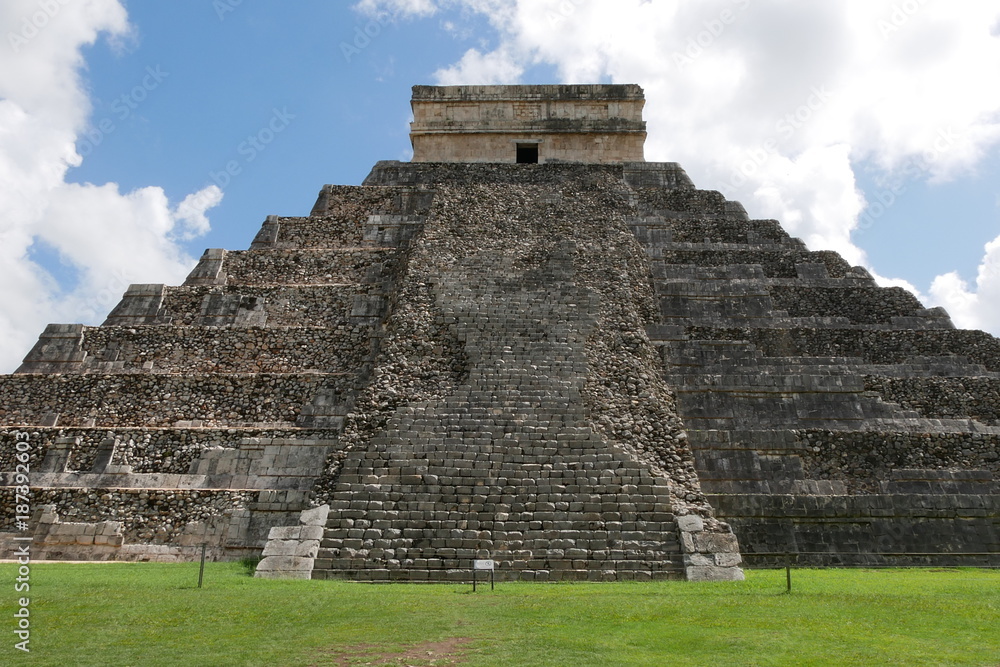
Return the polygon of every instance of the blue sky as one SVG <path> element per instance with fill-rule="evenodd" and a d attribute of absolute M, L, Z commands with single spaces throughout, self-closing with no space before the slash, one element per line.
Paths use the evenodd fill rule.
<path fill-rule="evenodd" d="M 647 91 L 647 159 L 680 161 L 700 188 L 723 190 L 757 217 L 774 217 L 815 249 L 834 248 L 888 284 L 904 284 L 931 305 L 945 305 L 960 325 L 1000 332 L 1000 92 L 984 73 L 1000 71 L 1000 8 L 990 1 L 946 4 L 943 0 L 790 2 L 755 0 L 370 0 L 359 2 L 240 0 L 8 0 L 0 10 L 0 202 L 7 214 L 0 223 L 0 371 L 12 371 L 47 322 L 100 322 L 130 282 L 179 283 L 205 247 L 246 248 L 267 214 L 306 215 L 324 183 L 358 184 L 379 159 L 408 159 L 409 96 L 413 84 L 597 82 L 641 83 Z"/>

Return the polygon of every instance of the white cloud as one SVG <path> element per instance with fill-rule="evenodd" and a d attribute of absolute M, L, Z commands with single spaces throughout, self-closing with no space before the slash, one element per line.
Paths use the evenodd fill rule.
<path fill-rule="evenodd" d="M 210 232 L 210 223 L 206 215 L 207 211 L 221 203 L 223 196 L 223 192 L 219 187 L 212 185 L 197 193 L 192 194 L 187 197 L 176 207 L 173 216 L 176 220 L 183 223 L 183 227 L 178 236 L 184 240 L 190 240 Z"/>
<path fill-rule="evenodd" d="M 469 49 L 457 64 L 448 68 L 444 68 L 435 73 L 435 77 L 441 85 L 451 85 L 474 84 L 486 85 L 495 84 L 507 84 L 516 82 L 523 72 L 523 68 L 504 51 L 496 51 L 484 54 L 475 49 Z"/>
<path fill-rule="evenodd" d="M 1000 331 L 1000 314 L 997 307 L 1000 302 L 1000 236 L 985 246 L 985 255 L 979 267 L 974 291 L 956 272 L 938 276 L 931 286 L 930 300 L 936 305 L 943 305 L 948 309 L 956 325 L 963 328 L 976 328 L 994 332 Z"/>
<path fill-rule="evenodd" d="M 149 187 L 122 194 L 115 183 L 100 185 L 66 183 L 67 170 L 83 161 L 74 147 L 90 116 L 91 106 L 80 72 L 84 65 L 82 49 L 102 37 L 119 41 L 131 36 L 126 10 L 118 0 L 84 0 L 44 3 L 33 0 L 6 0 L 0 7 L 0 25 L 8 27 L 0 47 L 0 227 L 0 340 L 0 371 L 14 369 L 48 321 L 99 322 L 131 282 L 181 282 L 194 262 L 177 243 L 204 233 L 209 227 L 204 212 L 221 201 L 221 192 L 212 186 L 172 208 L 161 188 Z M 78 280 L 66 291 L 33 258 L 32 250 L 41 247 L 54 251 Z"/>
<path fill-rule="evenodd" d="M 436 13 L 437 9 L 434 0 L 363 0 L 355 5 L 355 9 L 370 14 L 378 14 L 386 12 L 394 16 L 428 16 Z"/>
<path fill-rule="evenodd" d="M 507 81 L 535 63 L 554 66 L 563 82 L 582 83 L 603 80 L 640 84 L 646 89 L 647 160 L 679 161 L 699 186 L 719 189 L 744 203 L 753 216 L 777 218 L 815 249 L 836 249 L 853 263 L 868 265 L 865 254 L 850 238 L 867 204 L 858 190 L 855 168 L 864 162 L 889 174 L 940 182 L 968 173 L 1000 140 L 1000 87 L 985 83 L 985 73 L 1000 71 L 1000 7 L 992 0 L 970 0 L 960 3 L 890 0 L 803 2 L 774 0 L 441 0 L 419 3 L 427 11 L 458 7 L 487 16 L 498 38 L 491 52 L 468 51 L 459 62 L 436 73 L 441 83 Z M 986 298 L 992 274 L 981 271 L 974 293 L 942 276 L 936 299 L 957 313 L 974 297 L 980 320 L 1000 334 L 1000 299 Z M 402 4 L 399 0 L 364 0 L 363 7 L 372 11 Z"/>

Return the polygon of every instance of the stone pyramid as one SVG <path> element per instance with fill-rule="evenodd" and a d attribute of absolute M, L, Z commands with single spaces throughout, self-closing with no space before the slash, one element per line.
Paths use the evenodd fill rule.
<path fill-rule="evenodd" d="M 375 580 L 467 580 L 475 559 L 495 561 L 497 578 L 535 580 L 738 579 L 742 560 L 763 565 L 788 552 L 818 564 L 1000 564 L 1000 449 L 1000 341 L 982 332 L 955 330 L 944 311 L 924 309 L 907 291 L 878 287 L 867 273 L 830 252 L 812 252 L 770 220 L 750 220 L 740 204 L 695 188 L 678 164 L 643 162 L 642 90 L 635 86 L 414 87 L 413 162 L 379 162 L 361 187 L 325 186 L 308 218 L 269 217 L 247 251 L 208 250 L 183 286 L 133 285 L 102 326 L 50 325 L 15 374 L 0 377 L 0 454 L 6 542 L 31 534 L 35 558 L 147 560 L 193 559 L 205 544 L 214 559 L 264 554 L 258 575 Z M 17 523 L 18 463 L 30 466 L 31 514 Z"/>

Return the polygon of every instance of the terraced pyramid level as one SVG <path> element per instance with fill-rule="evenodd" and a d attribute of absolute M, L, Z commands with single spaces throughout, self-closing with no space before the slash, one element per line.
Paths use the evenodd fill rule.
<path fill-rule="evenodd" d="M 601 136 L 579 134 L 561 144 L 584 164 L 541 163 L 381 162 L 360 187 L 326 186 L 306 218 L 269 217 L 247 251 L 208 250 L 183 286 L 133 285 L 102 326 L 50 325 L 16 374 L 0 377 L 0 482 L 6 547 L 30 535 L 34 558 L 157 560 L 197 558 L 204 543 L 216 559 L 264 553 L 258 575 L 375 580 L 467 580 L 474 559 L 493 559 L 499 578 L 533 580 L 738 579 L 741 562 L 766 563 L 789 551 L 818 564 L 1000 564 L 1000 373 L 1000 341 L 982 332 L 955 330 L 943 310 L 926 310 L 907 291 L 877 287 L 869 275 L 830 252 L 812 252 L 770 220 L 750 220 L 740 204 L 695 188 L 678 164 L 587 160 Z M 33 515 L 17 525 L 18 465 L 28 465 Z M 570 87 L 555 93 L 587 107 L 604 87 Z M 434 150 L 449 154 L 444 121 L 424 124 Z M 545 132 L 521 118 L 511 132 Z M 634 105 L 632 88 L 605 95 Z M 443 92 L 448 108 L 468 90 Z M 630 138 L 642 128 L 629 120 Z"/>

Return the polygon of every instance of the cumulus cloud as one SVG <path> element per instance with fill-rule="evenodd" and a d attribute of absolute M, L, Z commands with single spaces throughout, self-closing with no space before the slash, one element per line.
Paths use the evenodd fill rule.
<path fill-rule="evenodd" d="M 487 52 L 471 51 L 436 75 L 441 83 L 509 81 L 534 64 L 554 66 L 565 83 L 608 81 L 643 84 L 647 99 L 647 160 L 680 161 L 698 185 L 721 190 L 744 203 L 753 216 L 776 218 L 813 248 L 838 250 L 851 262 L 868 266 L 867 257 L 851 238 L 869 203 L 859 190 L 856 176 L 859 165 L 875 166 L 885 177 L 942 182 L 969 172 L 1000 142 L 1000 87 L 984 84 L 983 74 L 1000 70 L 1000 7 L 991 0 L 946 3 L 929 0 L 836 0 L 796 3 L 779 0 L 446 0 L 415 2 L 364 0 L 362 10 L 396 9 L 417 16 L 454 7 L 487 17 L 496 32 L 496 47 Z M 987 253 L 974 288 L 946 275 L 937 280 L 931 298 L 953 311 L 957 322 L 976 322 L 1000 334 L 1000 284 L 995 259 Z M 959 313 L 980 312 L 977 320 Z M 878 278 L 886 284 L 901 284 L 889 278 Z"/>
<path fill-rule="evenodd" d="M 393 15 L 408 16 L 427 16 L 436 13 L 437 9 L 434 0 L 363 0 L 356 5 L 360 11 L 371 14 L 376 14 L 387 12 Z"/>
<path fill-rule="evenodd" d="M 506 53 L 502 51 L 496 51 L 484 54 L 475 49 L 471 49 L 464 54 L 459 62 L 450 67 L 441 69 L 434 75 L 441 85 L 477 84 L 482 85 L 515 83 L 523 73 L 524 68 Z"/>
<path fill-rule="evenodd" d="M 930 292 L 932 302 L 945 305 L 957 326 L 965 328 L 977 328 L 993 332 L 1000 331 L 1000 314 L 997 307 L 1000 302 L 1000 236 L 985 246 L 985 256 L 979 267 L 974 290 L 955 271 L 937 277 L 932 284 Z"/>
<path fill-rule="evenodd" d="M 9 28 L 0 47 L 0 212 L 0 340 L 0 370 L 9 371 L 16 367 L 47 321 L 98 323 L 131 282 L 180 282 L 195 262 L 178 243 L 207 232 L 209 224 L 205 212 L 220 202 L 222 194 L 214 185 L 172 207 L 161 187 L 147 187 L 123 194 L 116 183 L 97 185 L 66 182 L 67 170 L 82 163 L 75 144 L 86 128 L 92 109 L 81 74 L 84 63 L 82 49 L 102 38 L 120 41 L 132 36 L 126 10 L 119 0 L 81 0 L 40 3 L 35 0 L 6 0 L 0 7 L 0 25 Z M 61 281 L 47 271 L 54 264 L 61 264 Z"/>

